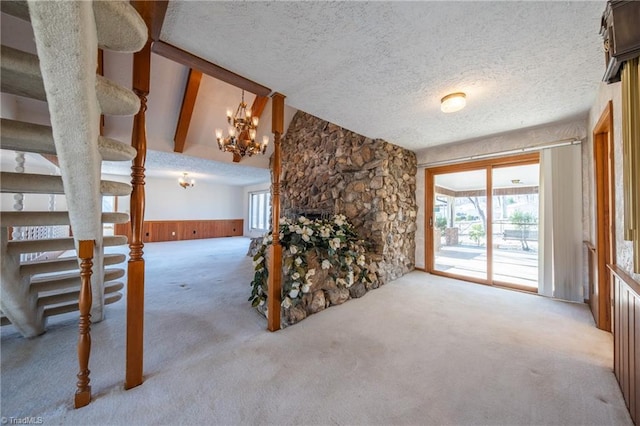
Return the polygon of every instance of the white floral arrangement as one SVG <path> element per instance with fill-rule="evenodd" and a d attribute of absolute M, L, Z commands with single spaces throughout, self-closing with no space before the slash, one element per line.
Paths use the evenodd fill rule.
<path fill-rule="evenodd" d="M 300 303 L 304 295 L 312 291 L 316 269 L 308 266 L 308 254 L 313 253 L 317 254 L 318 265 L 324 270 L 328 270 L 329 274 L 335 281 L 338 287 L 349 288 L 356 283 L 370 281 L 365 244 L 358 236 L 344 215 L 338 214 L 332 218 L 311 220 L 301 215 L 296 221 L 281 217 L 279 231 L 279 241 L 282 247 L 283 266 L 282 287 L 282 307 L 287 309 Z M 268 246 L 274 242 L 271 230 L 263 238 L 263 242 L 253 259 L 255 274 L 251 285 L 253 290 L 249 299 L 254 307 L 260 307 L 264 312 L 267 298 L 268 276 L 266 257 Z"/>

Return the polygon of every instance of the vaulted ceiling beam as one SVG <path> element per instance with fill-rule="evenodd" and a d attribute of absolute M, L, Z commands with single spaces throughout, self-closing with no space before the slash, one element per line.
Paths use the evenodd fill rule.
<path fill-rule="evenodd" d="M 252 105 L 251 110 L 252 116 L 255 117 L 260 118 L 262 113 L 264 110 L 268 101 L 268 97 L 264 96 L 256 96 Z"/>
<path fill-rule="evenodd" d="M 202 74 L 200 71 L 190 68 L 179 117 L 174 138 L 174 152 L 182 153 L 184 149 L 196 99 L 201 81 Z"/>
<path fill-rule="evenodd" d="M 188 67 L 199 71 L 212 77 L 259 96 L 267 96 L 271 93 L 271 89 L 250 80 L 183 50 L 165 42 L 161 41 L 155 41 L 152 46 L 152 50 L 154 53 L 182 64 Z"/>

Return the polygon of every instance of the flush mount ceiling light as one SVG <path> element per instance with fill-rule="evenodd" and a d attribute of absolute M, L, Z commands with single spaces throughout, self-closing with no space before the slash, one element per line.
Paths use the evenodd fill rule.
<path fill-rule="evenodd" d="M 465 93 L 460 92 L 456 92 L 447 95 L 441 99 L 441 111 L 445 113 L 450 113 L 458 111 L 462 109 L 466 106 L 466 97 Z"/>
<path fill-rule="evenodd" d="M 189 179 L 188 177 L 188 173 L 183 173 L 183 176 L 178 180 L 179 184 L 182 188 L 186 189 L 190 187 L 194 187 L 195 185 L 195 180 L 193 179 Z"/>

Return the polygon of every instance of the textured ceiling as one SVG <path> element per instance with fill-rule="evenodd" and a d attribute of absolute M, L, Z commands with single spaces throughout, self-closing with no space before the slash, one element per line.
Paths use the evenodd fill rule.
<path fill-rule="evenodd" d="M 414 150 L 587 115 L 604 70 L 598 23 L 606 2 L 220 2 L 171 0 L 160 38 L 286 95 L 286 104 L 367 136 L 384 139 Z M 183 155 L 172 153 L 174 133 L 186 81 L 187 67 L 152 54 L 152 80 L 147 117 L 147 136 L 151 151 L 147 158 L 147 175 L 159 177 L 176 177 L 187 171 L 197 179 L 247 185 L 269 181 L 268 156 L 246 158 L 239 164 L 231 164 L 231 155 L 217 151 L 212 129 L 225 126 L 225 108 L 237 106 L 241 90 L 209 77 L 203 77 Z M 2 43 L 32 52 L 36 51 L 29 24 L 2 13 Z M 131 55 L 105 53 L 105 75 L 127 86 L 131 86 Z M 47 109 L 44 103 L 13 97 L 19 117 L 45 124 Z M 439 98 L 452 91 L 466 91 L 469 106 L 460 112 L 446 115 L 439 111 Z M 106 117 L 106 135 L 126 142 L 131 136 L 131 117 Z M 123 165 L 106 165 L 106 172 L 128 175 L 129 171 Z M 269 132 L 270 105 L 262 116 L 261 132 Z M 12 169 L 12 156 L 3 154 L 3 169 Z M 289 122 L 295 110 L 287 107 L 284 121 Z"/>
<path fill-rule="evenodd" d="M 605 2 L 244 2 L 204 2 L 170 1 L 160 39 L 285 94 L 289 105 L 372 138 L 381 138 L 412 150 L 585 116 L 591 105 L 604 70 L 599 25 Z M 441 97 L 453 91 L 466 91 L 468 104 L 461 112 L 445 115 L 438 110 Z"/>
<path fill-rule="evenodd" d="M 187 172 L 189 176 L 197 181 L 207 181 L 237 186 L 244 186 L 268 182 L 271 174 L 269 169 L 212 161 L 207 159 L 173 153 L 149 150 L 147 151 L 145 176 L 163 178 L 171 177 L 180 178 L 183 172 Z M 127 175 L 131 173 L 130 162 L 103 162 L 102 173 L 118 175 Z"/>

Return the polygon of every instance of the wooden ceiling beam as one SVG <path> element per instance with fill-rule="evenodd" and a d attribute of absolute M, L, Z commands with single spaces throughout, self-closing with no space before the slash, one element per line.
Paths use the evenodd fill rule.
<path fill-rule="evenodd" d="M 153 41 L 159 40 L 160 35 L 166 12 L 168 5 L 168 0 L 132 0 L 131 3 L 136 9 L 147 25 L 150 39 Z"/>
<path fill-rule="evenodd" d="M 256 96 L 252 105 L 251 110 L 252 116 L 255 117 L 260 118 L 265 108 L 268 101 L 268 97 L 266 96 Z"/>
<path fill-rule="evenodd" d="M 160 41 L 155 41 L 152 46 L 152 51 L 157 54 L 203 73 L 217 79 L 260 96 L 267 96 L 271 93 L 271 89 L 259 84 L 203 59 L 170 44 Z"/>
<path fill-rule="evenodd" d="M 190 68 L 179 117 L 174 138 L 174 152 L 183 153 L 189 128 L 201 80 L 202 74 L 200 71 Z"/>

